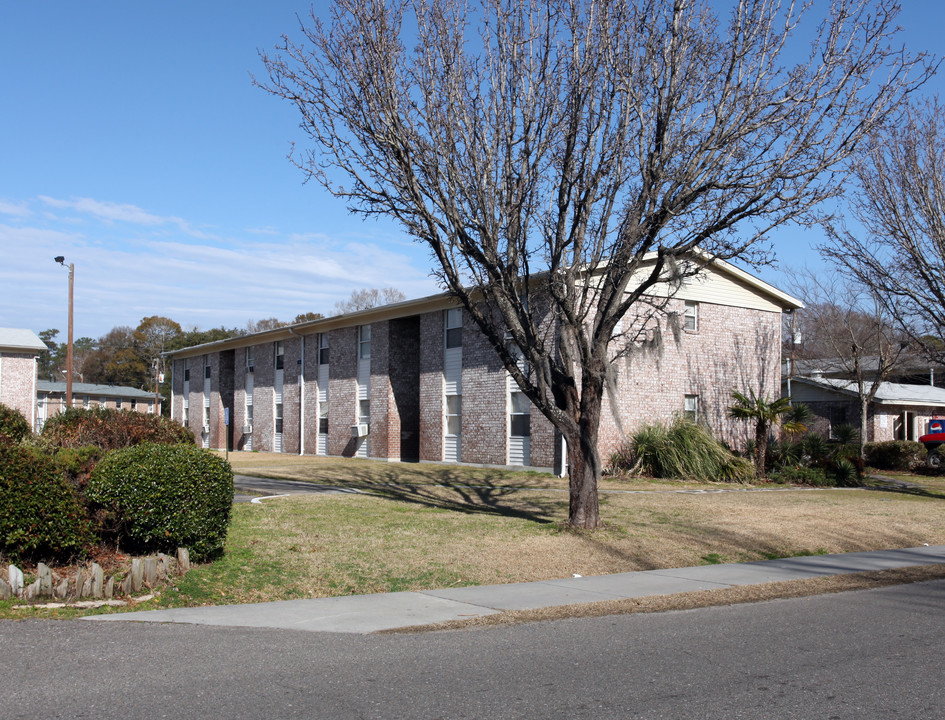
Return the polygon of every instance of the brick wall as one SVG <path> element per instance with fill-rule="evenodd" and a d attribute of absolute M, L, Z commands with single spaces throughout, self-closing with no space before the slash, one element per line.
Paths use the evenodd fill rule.
<path fill-rule="evenodd" d="M 369 392 L 370 408 L 369 442 L 368 449 L 369 457 L 378 458 L 400 459 L 399 435 L 400 431 L 400 419 L 393 401 L 390 383 L 390 374 L 391 370 L 389 321 L 371 323 L 371 367 Z"/>
<path fill-rule="evenodd" d="M 25 417 L 32 427 L 35 423 L 34 405 L 35 406 L 36 356 L 28 353 L 2 352 L 0 356 L 0 403 L 20 411 Z"/>
<path fill-rule="evenodd" d="M 421 417 L 420 400 L 420 353 L 421 319 L 416 316 L 390 321 L 389 339 L 390 402 L 397 419 L 399 438 L 399 458 L 406 460 L 418 460 L 420 456 L 420 421 Z"/>
<path fill-rule="evenodd" d="M 662 340 L 655 349 L 634 351 L 614 361 L 617 393 L 606 393 L 601 423 L 600 448 L 603 462 L 619 446 L 623 437 L 641 424 L 659 421 L 668 422 L 683 412 L 685 394 L 698 395 L 700 419 L 707 423 L 715 435 L 737 447 L 743 447 L 749 436 L 748 424 L 731 420 L 726 416 L 733 388 L 746 393 L 749 389 L 770 398 L 780 396 L 780 314 L 700 302 L 698 332 L 682 331 L 672 316 L 652 324 L 651 333 L 658 332 Z M 682 313 L 683 301 L 672 301 L 670 309 Z"/>
<path fill-rule="evenodd" d="M 357 371 L 357 352 L 358 328 L 354 326 L 331 331 L 329 341 L 330 350 L 329 389 L 329 424 L 328 455 L 352 457 L 356 449 L 356 442 L 351 436 L 350 428 L 357 421 L 357 389 L 356 385 Z"/>
<path fill-rule="evenodd" d="M 426 461 L 441 461 L 443 456 L 443 375 L 444 353 L 444 311 L 436 311 L 420 315 L 419 380 L 419 451 L 420 459 Z M 466 333 L 464 327 L 464 343 Z"/>
<path fill-rule="evenodd" d="M 461 442 L 461 458 L 465 463 L 505 465 L 507 461 L 508 431 L 507 395 L 508 389 L 507 372 L 489 343 L 466 312 L 464 313 L 462 390 L 463 394 Z"/>

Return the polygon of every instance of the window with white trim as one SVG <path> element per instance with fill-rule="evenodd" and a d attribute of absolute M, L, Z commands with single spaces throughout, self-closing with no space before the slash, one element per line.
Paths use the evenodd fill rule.
<path fill-rule="evenodd" d="M 461 308 L 451 309 L 446 311 L 445 334 L 445 345 L 446 349 L 462 347 L 462 326 L 463 316 Z"/>
<path fill-rule="evenodd" d="M 695 301 L 686 301 L 684 309 L 684 330 L 688 332 L 698 332 L 699 310 L 699 303 Z"/>
<path fill-rule="evenodd" d="M 514 437 L 530 437 L 530 401 L 523 392 L 510 392 L 510 435 Z"/>
<path fill-rule="evenodd" d="M 684 404 L 683 415 L 688 421 L 697 422 L 699 418 L 699 396 L 696 394 L 687 394 L 684 398 Z"/>

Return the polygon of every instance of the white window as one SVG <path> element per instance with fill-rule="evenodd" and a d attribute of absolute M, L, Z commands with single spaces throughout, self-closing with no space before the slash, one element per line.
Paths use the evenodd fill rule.
<path fill-rule="evenodd" d="M 514 381 L 510 381 L 509 404 L 509 426 L 508 461 L 510 465 L 528 465 L 530 461 L 530 402 L 526 395 L 515 388 Z"/>
<path fill-rule="evenodd" d="M 90 396 L 84 396 L 83 401 L 83 407 L 86 409 L 90 408 L 91 403 L 91 399 Z"/>
<path fill-rule="evenodd" d="M 329 337 L 328 333 L 321 333 L 319 336 L 319 346 L 318 363 L 321 365 L 327 365 L 329 362 Z"/>
<path fill-rule="evenodd" d="M 246 347 L 246 367 L 248 372 L 254 372 L 254 347 Z"/>
<path fill-rule="evenodd" d="M 118 410 L 122 409 L 123 402 L 121 398 L 117 398 L 115 402 L 116 406 Z M 185 411 L 186 409 L 188 404 L 186 398 L 186 394 L 185 396 Z"/>
<path fill-rule="evenodd" d="M 276 370 L 284 369 L 284 341 L 277 341 L 275 344 L 275 366 Z"/>
<path fill-rule="evenodd" d="M 459 436 L 461 433 L 462 395 L 450 395 L 446 397 L 446 434 L 449 436 Z"/>
<path fill-rule="evenodd" d="M 694 422 L 698 422 L 698 416 L 699 396 L 695 394 L 687 394 L 684 398 L 684 410 L 683 414 L 686 419 Z"/>
<path fill-rule="evenodd" d="M 371 356 L 371 329 L 370 325 L 364 325 L 359 327 L 359 359 L 369 359 Z"/>
<path fill-rule="evenodd" d="M 458 308 L 446 311 L 445 334 L 445 345 L 446 349 L 462 347 L 462 319 L 463 321 L 462 309 Z"/>
<path fill-rule="evenodd" d="M 698 319 L 699 303 L 694 301 L 685 301 L 684 318 L 684 329 L 689 332 L 698 332 Z"/>
<path fill-rule="evenodd" d="M 510 435 L 516 437 L 530 437 L 530 402 L 525 394 L 521 392 L 512 392 L 510 395 L 511 402 L 510 415 Z"/>

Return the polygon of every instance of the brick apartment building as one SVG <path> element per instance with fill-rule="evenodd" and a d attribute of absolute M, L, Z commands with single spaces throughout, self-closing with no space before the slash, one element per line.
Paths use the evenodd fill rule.
<path fill-rule="evenodd" d="M 203 447 L 410 461 L 452 462 L 562 470 L 563 446 L 552 425 L 521 393 L 469 316 L 444 294 L 313 321 L 172 352 L 172 416 L 191 429 Z M 706 422 L 717 435 L 738 446 L 747 438 L 746 429 L 726 417 L 732 388 L 776 397 L 780 391 L 780 330 L 782 313 L 802 306 L 796 299 L 727 263 L 717 262 L 682 287 L 671 302 L 671 316 L 660 321 L 661 346 L 615 359 L 616 391 L 606 398 L 600 439 L 603 459 L 619 445 L 623 434 L 644 422 L 665 421 L 683 413 Z"/>
<path fill-rule="evenodd" d="M 74 382 L 72 403 L 73 407 L 91 408 L 98 407 L 152 414 L 161 412 L 161 398 L 157 397 L 157 405 L 155 405 L 155 393 L 132 387 L 80 382 Z M 66 407 L 66 383 L 61 381 L 47 381 L 39 380 L 36 384 L 36 418 L 34 427 L 38 433 L 48 419 L 64 411 Z"/>
<path fill-rule="evenodd" d="M 33 426 L 36 419 L 35 407 L 37 374 L 37 359 L 42 351 L 47 349 L 45 344 L 32 330 L 15 328 L 0 328 L 0 403 L 20 411 Z"/>

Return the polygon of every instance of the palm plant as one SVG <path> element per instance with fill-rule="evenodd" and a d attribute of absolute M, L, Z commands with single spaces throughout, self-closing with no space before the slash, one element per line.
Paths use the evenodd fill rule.
<path fill-rule="evenodd" d="M 788 398 L 779 398 L 772 400 L 756 395 L 753 390 L 749 390 L 749 395 L 733 390 L 732 395 L 734 402 L 727 410 L 730 417 L 755 423 L 754 452 L 755 473 L 757 480 L 764 477 L 766 456 L 769 430 L 772 424 L 791 411 L 792 407 Z M 788 432 L 798 432 L 803 430 L 803 425 L 799 422 L 790 420 L 783 423 L 782 427 Z"/>

